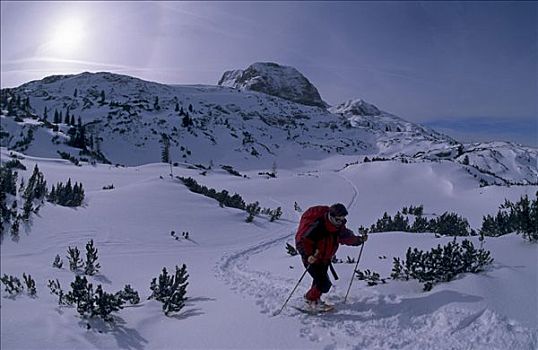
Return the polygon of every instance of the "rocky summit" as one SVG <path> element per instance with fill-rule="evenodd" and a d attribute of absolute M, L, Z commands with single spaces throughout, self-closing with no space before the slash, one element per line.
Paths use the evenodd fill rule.
<path fill-rule="evenodd" d="M 298 103 L 305 105 L 322 107 L 324 108 L 328 106 L 322 99 L 316 87 L 304 76 L 299 71 L 292 67 L 284 66 L 274 63 L 254 63 L 244 70 L 236 70 L 226 71 L 217 85 L 261 92 L 266 94 L 275 96 Z"/>

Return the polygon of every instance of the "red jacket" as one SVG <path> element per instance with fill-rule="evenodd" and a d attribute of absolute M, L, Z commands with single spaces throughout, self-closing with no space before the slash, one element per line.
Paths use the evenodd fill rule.
<path fill-rule="evenodd" d="M 317 263 L 329 264 L 338 249 L 339 244 L 355 246 L 360 245 L 362 241 L 361 237 L 354 235 L 352 231 L 346 228 L 346 221 L 338 228 L 330 222 L 328 216 L 329 207 L 321 207 L 315 209 L 322 211 L 322 216 L 311 224 L 296 242 L 296 247 L 305 262 L 309 256 L 314 255 L 317 249 Z"/>

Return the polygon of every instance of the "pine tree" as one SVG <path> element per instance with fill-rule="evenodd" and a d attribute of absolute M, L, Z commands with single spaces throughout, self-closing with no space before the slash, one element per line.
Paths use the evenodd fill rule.
<path fill-rule="evenodd" d="M 105 94 L 104 90 L 101 90 L 100 97 L 100 103 L 104 103 L 105 101 Z"/>
<path fill-rule="evenodd" d="M 138 292 L 133 289 L 130 285 L 125 285 L 124 289 L 116 293 L 116 296 L 120 298 L 126 302 L 127 300 L 131 305 L 137 304 L 140 302 L 140 298 Z"/>
<path fill-rule="evenodd" d="M 31 214 L 34 208 L 33 207 L 33 200 L 29 197 L 27 198 L 26 198 L 23 206 L 23 210 L 22 219 L 26 221 L 29 220 Z"/>
<path fill-rule="evenodd" d="M 59 116 L 58 111 L 56 108 L 54 112 L 53 123 L 55 124 L 59 124 Z"/>
<path fill-rule="evenodd" d="M 161 162 L 165 163 L 169 163 L 170 161 L 170 150 L 169 152 L 170 144 L 169 136 L 163 133 L 161 136 L 161 140 L 163 145 L 162 147 L 161 158 Z"/>
<path fill-rule="evenodd" d="M 248 204 L 246 207 L 246 210 L 249 215 L 246 220 L 246 222 L 252 222 L 255 216 L 256 216 L 260 213 L 261 209 L 259 206 L 259 202 L 257 200 L 256 202 Z"/>
<path fill-rule="evenodd" d="M 151 283 L 150 288 L 152 291 L 152 295 L 147 299 L 155 299 L 163 303 L 162 308 L 165 314 L 168 315 L 173 312 L 178 312 L 185 306 L 186 296 L 186 289 L 189 283 L 187 281 L 189 276 L 187 273 L 186 266 L 184 263 L 180 269 L 177 265 L 176 268 L 176 272 L 174 276 L 169 276 L 166 268 L 163 268 L 162 272 L 158 279 L 154 278 Z"/>
<path fill-rule="evenodd" d="M 74 91 L 73 97 L 77 97 L 78 93 L 78 91 L 76 87 Z"/>
<path fill-rule="evenodd" d="M 100 264 L 96 262 L 98 258 L 97 254 L 98 250 L 94 247 L 94 243 L 92 238 L 86 245 L 86 259 L 84 273 L 91 276 L 96 274 L 99 270 L 100 268 Z"/>
<path fill-rule="evenodd" d="M 176 102 L 175 108 L 175 112 L 179 112 L 180 110 L 179 105 L 180 104 Z"/>
<path fill-rule="evenodd" d="M 75 276 L 75 281 L 71 283 L 71 291 L 65 295 L 65 300 L 70 304 L 76 304 L 77 312 L 82 316 L 92 315 L 91 314 L 93 308 L 94 294 L 93 289 L 93 285 L 89 283 L 85 276 L 79 276 Z"/>
<path fill-rule="evenodd" d="M 16 242 L 20 241 L 19 240 L 19 235 L 20 219 L 22 218 L 18 215 L 13 222 L 11 226 L 10 232 L 12 240 Z"/>
<path fill-rule="evenodd" d="M 5 166 L 0 166 L 0 188 L 4 194 L 10 194 L 16 197 L 17 191 L 17 181 L 18 173 L 12 170 L 12 168 Z"/>
<path fill-rule="evenodd" d="M 48 118 L 48 110 L 46 105 L 44 108 L 43 117 L 43 119 L 46 121 Z"/>
<path fill-rule="evenodd" d="M 74 272 L 78 271 L 79 268 L 83 267 L 83 263 L 81 258 L 80 257 L 80 252 L 77 247 L 73 247 L 75 248 L 68 247 L 68 255 L 67 257 L 69 262 L 70 270 Z"/>
<path fill-rule="evenodd" d="M 56 268 L 61 269 L 63 265 L 63 261 L 62 261 L 60 256 L 57 254 L 53 263 L 52 266 Z"/>
<path fill-rule="evenodd" d="M 64 291 L 62 290 L 59 282 L 57 278 L 56 280 L 48 280 L 48 282 L 47 286 L 49 287 L 51 294 L 59 296 L 58 297 L 58 305 L 62 306 L 71 304 L 65 297 Z"/>
<path fill-rule="evenodd" d="M 113 319 L 110 313 L 123 309 L 124 301 L 119 296 L 105 292 L 103 290 L 101 285 L 98 285 L 95 292 L 90 313 L 90 317 L 94 317 L 96 316 L 101 318 L 107 322 L 111 322 Z"/>
<path fill-rule="evenodd" d="M 23 275 L 23 279 L 26 285 L 27 292 L 29 296 L 35 297 L 37 293 L 35 282 L 35 280 L 30 276 L 32 275 L 26 275 L 24 272 Z"/>
<path fill-rule="evenodd" d="M 29 180 L 23 195 L 23 199 L 24 198 L 31 201 L 35 199 L 39 200 L 43 200 L 47 193 L 46 182 L 44 176 L 40 171 L 36 163 L 33 172 Z"/>

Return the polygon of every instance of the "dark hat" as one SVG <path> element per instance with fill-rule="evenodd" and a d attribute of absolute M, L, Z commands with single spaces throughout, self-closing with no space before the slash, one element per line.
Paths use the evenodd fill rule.
<path fill-rule="evenodd" d="M 330 207 L 329 212 L 332 216 L 345 216 L 349 213 L 348 212 L 346 208 L 343 204 L 339 203 L 335 204 L 334 204 Z"/>

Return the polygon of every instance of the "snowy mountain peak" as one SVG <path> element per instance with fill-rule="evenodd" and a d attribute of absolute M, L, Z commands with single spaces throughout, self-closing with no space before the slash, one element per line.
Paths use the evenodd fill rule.
<path fill-rule="evenodd" d="M 324 108 L 328 106 L 322 99 L 318 91 L 314 85 L 295 68 L 274 63 L 268 62 L 260 62 L 250 65 L 246 70 L 236 70 L 226 71 L 217 84 L 221 86 L 225 86 L 247 90 L 252 90 L 279 97 L 305 105 L 322 107 Z"/>
<path fill-rule="evenodd" d="M 374 116 L 379 115 L 382 113 L 375 105 L 368 103 L 361 99 L 351 99 L 329 109 L 332 113 L 341 114 L 347 116 Z"/>

